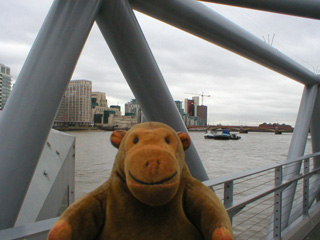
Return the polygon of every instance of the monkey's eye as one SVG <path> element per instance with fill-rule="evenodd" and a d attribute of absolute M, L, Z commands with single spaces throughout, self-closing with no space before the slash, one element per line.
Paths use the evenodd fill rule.
<path fill-rule="evenodd" d="M 165 137 L 165 142 L 168 144 L 170 144 L 170 141 L 168 137 Z"/>
<path fill-rule="evenodd" d="M 136 144 L 139 142 L 139 138 L 137 137 L 135 137 L 133 141 L 135 145 Z"/>

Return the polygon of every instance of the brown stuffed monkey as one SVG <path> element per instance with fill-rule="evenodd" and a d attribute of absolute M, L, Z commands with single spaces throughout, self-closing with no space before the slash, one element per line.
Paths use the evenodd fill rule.
<path fill-rule="evenodd" d="M 48 235 L 48 240 L 88 240 L 92 239 L 107 240 L 145 240 L 197 240 L 201 239 L 212 240 L 233 240 L 231 224 L 227 212 L 213 191 L 191 176 L 185 161 L 184 151 L 190 146 L 190 138 L 187 133 L 181 132 L 176 133 L 173 129 L 163 123 L 149 122 L 136 125 L 128 131 L 114 131 L 111 136 L 111 143 L 119 149 L 110 178 L 101 186 L 72 204 L 61 216 Z"/>

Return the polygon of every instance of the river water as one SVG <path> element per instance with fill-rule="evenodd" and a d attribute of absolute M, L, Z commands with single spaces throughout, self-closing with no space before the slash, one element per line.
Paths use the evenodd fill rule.
<path fill-rule="evenodd" d="M 270 163 L 284 161 L 287 155 L 292 135 L 292 133 L 284 133 L 280 135 L 276 135 L 272 133 L 256 133 L 240 134 L 241 139 L 237 141 L 222 141 L 203 138 L 204 132 L 190 132 L 189 134 L 203 162 L 205 168 L 210 179 L 212 178 L 231 175 L 231 174 L 247 170 Z M 73 131 L 67 133 L 76 137 L 76 146 L 75 195 L 76 199 L 93 190 L 107 180 L 110 175 L 117 150 L 111 145 L 110 140 L 111 132 L 96 130 L 98 131 Z M 307 143 L 306 154 L 311 153 L 310 140 Z"/>
<path fill-rule="evenodd" d="M 223 141 L 208 139 L 204 139 L 204 132 L 188 132 L 199 154 L 205 168 L 210 179 L 225 176 L 277 162 L 285 161 L 293 133 L 284 133 L 280 135 L 276 135 L 273 133 L 257 133 L 239 134 L 242 139 L 235 141 Z M 76 137 L 76 158 L 75 181 L 75 198 L 77 199 L 96 188 L 106 181 L 110 175 L 115 157 L 117 153 L 117 149 L 112 146 L 110 142 L 110 138 L 111 132 L 99 131 L 73 131 L 67 133 Z M 233 231 L 236 240 L 259 239 L 264 239 L 269 232 L 270 223 L 273 212 L 273 193 L 259 200 L 252 205 L 247 207 L 233 218 Z M 271 169 L 270 175 L 261 174 L 262 178 L 253 178 L 249 181 L 241 179 L 240 182 L 246 182 L 234 189 L 234 200 L 238 201 L 257 189 L 255 186 L 264 186 L 273 182 L 274 173 Z M 216 186 L 215 189 L 217 195 L 222 199 L 223 197 L 223 186 Z M 305 155 L 311 153 L 311 142 L 308 137 Z"/>

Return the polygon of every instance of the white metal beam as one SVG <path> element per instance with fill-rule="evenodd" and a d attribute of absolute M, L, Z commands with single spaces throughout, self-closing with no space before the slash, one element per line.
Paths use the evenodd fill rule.
<path fill-rule="evenodd" d="M 320 8 L 320 2 L 316 0 L 258 0 L 240 0 L 242 1 L 236 0 L 200 0 L 206 2 L 219 3 L 227 5 L 235 6 L 254 9 L 259 10 L 272 12 L 297 16 L 309 18 L 320 19 L 320 14 L 319 16 Z"/>
<path fill-rule="evenodd" d="M 55 0 L 28 56 L 2 114 L 0 120 L 0 192 L 0 229 L 12 227 L 15 222 L 45 143 L 53 122 L 62 97 L 75 68 L 77 61 L 99 10 L 101 0 L 82 1 L 74 0 Z"/>
<path fill-rule="evenodd" d="M 192 0 L 147 0 L 129 0 L 135 9 L 158 19 L 213 43 L 251 60 L 297 81 L 304 84 L 311 85 L 316 84 L 320 82 L 319 76 L 299 64 L 269 45 L 248 32 L 216 12 L 199 2 Z"/>
<path fill-rule="evenodd" d="M 164 80 L 162 75 L 139 25 L 131 7 L 127 0 L 109 0 L 104 2 L 101 10 L 97 18 L 97 23 L 117 62 L 131 89 L 138 101 L 144 113 L 149 121 L 156 121 L 165 123 L 169 125 L 177 131 L 183 131 L 188 132 L 180 115 L 169 90 Z M 193 176 L 202 181 L 209 179 L 193 144 L 189 148 L 186 152 L 186 161 Z"/>

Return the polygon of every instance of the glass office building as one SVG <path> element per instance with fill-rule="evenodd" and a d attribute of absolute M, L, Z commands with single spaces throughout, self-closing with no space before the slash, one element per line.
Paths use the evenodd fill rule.
<path fill-rule="evenodd" d="M 10 73 L 10 68 L 2 64 L 0 64 L 0 110 L 3 110 L 9 96 L 11 92 L 11 83 L 12 81 Z"/>

